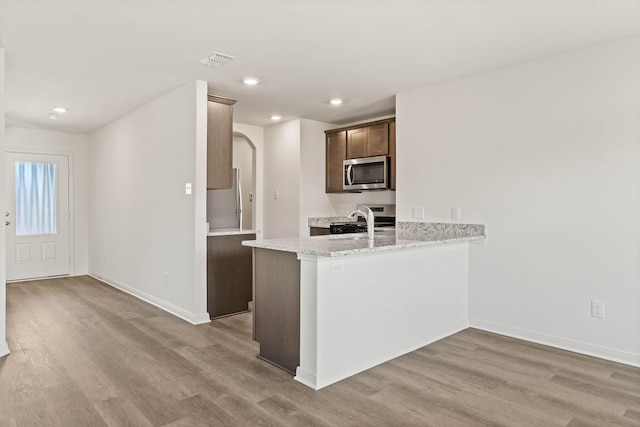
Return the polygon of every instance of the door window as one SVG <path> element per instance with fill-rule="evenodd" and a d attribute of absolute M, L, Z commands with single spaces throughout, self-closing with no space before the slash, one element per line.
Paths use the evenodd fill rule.
<path fill-rule="evenodd" d="M 15 212 L 16 234 L 18 236 L 57 234 L 56 176 L 56 163 L 42 163 L 15 161 L 15 198 L 16 208 Z"/>

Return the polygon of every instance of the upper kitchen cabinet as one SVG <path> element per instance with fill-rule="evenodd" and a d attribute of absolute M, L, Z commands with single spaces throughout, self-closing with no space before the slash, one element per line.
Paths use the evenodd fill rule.
<path fill-rule="evenodd" d="M 389 182 L 391 190 L 395 190 L 395 154 L 396 150 L 395 127 L 395 118 L 392 118 L 353 126 L 325 131 L 326 137 L 326 193 L 335 193 L 344 192 L 343 185 L 343 161 L 347 159 L 380 156 L 389 156 L 390 174 Z"/>
<path fill-rule="evenodd" d="M 389 122 L 389 155 L 390 177 L 390 190 L 396 190 L 396 125 L 395 121 Z"/>
<path fill-rule="evenodd" d="M 235 100 L 209 95 L 207 109 L 207 189 L 228 189 L 232 187 L 232 165 L 233 143 L 233 132 L 232 128 L 233 116 L 233 106 L 236 102 Z"/>
<path fill-rule="evenodd" d="M 326 193 L 343 192 L 343 162 L 347 157 L 347 144 L 346 146 L 347 135 L 347 131 L 338 131 L 336 132 L 326 133 Z"/>
<path fill-rule="evenodd" d="M 387 155 L 389 152 L 389 123 L 386 122 L 373 125 L 347 130 L 347 159 Z"/>

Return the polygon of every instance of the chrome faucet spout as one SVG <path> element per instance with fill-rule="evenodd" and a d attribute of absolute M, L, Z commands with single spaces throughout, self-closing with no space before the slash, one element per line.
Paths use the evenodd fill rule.
<path fill-rule="evenodd" d="M 357 216 L 361 216 L 366 220 L 368 239 L 370 240 L 374 240 L 374 223 L 375 221 L 373 211 L 369 208 L 367 206 L 361 205 L 361 207 L 365 211 L 359 209 L 352 212 L 348 215 L 348 218 L 352 219 Z"/>

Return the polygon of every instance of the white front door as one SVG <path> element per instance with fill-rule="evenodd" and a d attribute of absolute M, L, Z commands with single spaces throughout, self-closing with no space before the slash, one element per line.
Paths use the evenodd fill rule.
<path fill-rule="evenodd" d="M 5 214 L 6 232 L 6 277 L 7 281 L 39 278 L 52 276 L 69 275 L 70 269 L 69 222 L 69 161 L 67 156 L 6 152 L 6 196 L 5 205 L 8 209 Z"/>

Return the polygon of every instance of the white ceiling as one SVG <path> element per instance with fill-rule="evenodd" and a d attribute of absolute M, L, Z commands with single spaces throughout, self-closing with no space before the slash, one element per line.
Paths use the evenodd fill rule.
<path fill-rule="evenodd" d="M 269 115 L 279 113 L 286 119 L 300 117 L 340 124 L 393 112 L 397 93 L 610 40 L 640 34 L 640 0 L 181 0 L 0 0 L 0 43 L 6 50 L 6 124 L 87 133 L 182 84 L 195 79 L 208 80 L 211 93 L 239 100 L 234 111 L 234 121 L 262 126 L 270 124 Z M 196 61 L 215 51 L 237 57 L 220 68 L 207 68 Z M 63 105 L 70 110 L 56 121 L 47 119 L 52 106 Z M 256 76 L 263 82 L 255 87 L 247 87 L 240 82 L 244 76 Z M 337 108 L 326 103 L 330 97 L 345 97 L 346 103 Z"/>

